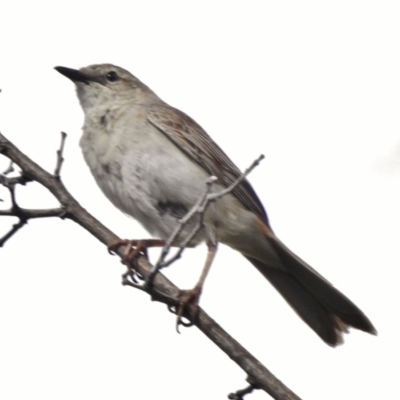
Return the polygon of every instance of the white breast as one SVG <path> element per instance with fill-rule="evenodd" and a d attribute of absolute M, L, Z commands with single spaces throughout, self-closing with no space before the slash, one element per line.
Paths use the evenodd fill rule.
<path fill-rule="evenodd" d="M 86 161 L 99 186 L 112 203 L 122 211 L 136 219 L 153 235 L 167 239 L 176 226 L 177 212 L 191 209 L 205 189 L 205 181 L 208 176 L 196 163 L 190 162 L 185 154 L 178 149 L 172 142 L 148 122 L 142 110 L 125 110 L 120 108 L 116 110 L 111 110 L 104 109 L 93 114 L 87 113 L 83 133 L 80 143 Z"/>

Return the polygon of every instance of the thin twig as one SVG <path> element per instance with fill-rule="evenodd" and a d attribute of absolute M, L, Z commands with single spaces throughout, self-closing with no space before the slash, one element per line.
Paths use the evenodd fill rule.
<path fill-rule="evenodd" d="M 9 239 L 19 230 L 27 223 L 27 221 L 23 219 L 20 219 L 17 223 L 13 225 L 11 229 L 2 237 L 0 239 L 0 247 L 3 247 L 7 240 Z"/>
<path fill-rule="evenodd" d="M 181 257 L 184 250 L 187 246 L 202 228 L 203 226 L 203 217 L 210 203 L 232 192 L 265 157 L 264 155 L 260 155 L 230 186 L 216 193 L 211 193 L 212 186 L 217 180 L 217 178 L 212 176 L 206 182 L 206 190 L 199 200 L 191 209 L 184 218 L 180 220 L 178 226 L 168 240 L 162 251 L 159 259 L 155 265 L 154 275 L 159 270 L 170 265 Z M 166 261 L 165 259 L 169 252 L 172 244 L 188 222 L 193 219 L 196 214 L 200 215 L 198 222 L 190 233 L 181 244 L 175 255 Z"/>
<path fill-rule="evenodd" d="M 212 176 L 207 179 L 206 183 L 206 187 L 203 195 L 199 199 L 196 203 L 183 218 L 178 221 L 178 225 L 167 241 L 160 255 L 159 259 L 155 265 L 154 270 L 150 276 L 150 282 L 159 269 L 169 266 L 173 262 L 180 258 L 184 250 L 192 240 L 201 228 L 201 223 L 197 224 L 189 235 L 188 234 L 182 243 L 181 243 L 177 252 L 170 260 L 166 261 L 165 260 L 172 246 L 176 239 L 182 231 L 185 226 L 194 216 L 202 206 L 206 200 L 212 188 L 212 185 L 217 181 L 216 177 Z"/>
<path fill-rule="evenodd" d="M 254 168 L 260 164 L 260 162 L 266 157 L 262 154 L 261 154 L 233 183 L 225 189 L 217 193 L 210 194 L 209 197 L 209 201 L 215 201 L 216 199 L 220 198 L 233 191 L 249 174 Z"/>
<path fill-rule="evenodd" d="M 16 200 L 15 189 L 15 183 L 14 185 L 8 186 L 9 192 L 10 192 L 12 208 L 14 210 L 18 210 L 19 208 L 19 207 Z"/>
<path fill-rule="evenodd" d="M 0 247 L 3 247 L 6 242 L 27 223 L 29 219 L 34 219 L 52 217 L 59 217 L 63 218 L 65 212 L 62 208 L 37 210 L 20 208 L 15 202 L 10 209 L 6 210 L 0 210 L 0 216 L 5 216 L 16 217 L 20 220 L 15 224 L 12 227 L 4 236 L 0 238 Z"/>
<path fill-rule="evenodd" d="M 12 172 L 14 172 L 13 164 L 15 164 L 11 161 L 10 160 L 9 166 L 7 168 L 3 173 L 3 175 L 7 175 Z"/>
<path fill-rule="evenodd" d="M 66 140 L 67 135 L 65 132 L 61 132 L 61 139 L 59 151 L 58 149 L 56 153 L 57 155 L 57 160 L 56 167 L 54 173 L 54 177 L 58 179 L 60 179 L 60 174 L 62 165 L 64 161 L 63 155 L 65 142 Z"/>
<path fill-rule="evenodd" d="M 18 207 L 18 212 L 12 209 L 4 210 L 0 210 L 0 216 L 10 216 L 20 217 L 26 219 L 26 220 L 33 219 L 52 217 L 61 217 L 65 214 L 65 210 L 61 208 L 47 209 L 27 209 Z"/>
<path fill-rule="evenodd" d="M 183 252 L 192 241 L 200 230 L 203 228 L 204 213 L 208 204 L 207 200 L 211 192 L 213 184 L 217 181 L 217 177 L 211 176 L 206 182 L 206 189 L 204 195 L 201 199 L 201 201 L 196 204 L 188 214 L 184 217 L 182 227 L 188 223 L 197 214 L 199 214 L 199 219 L 195 225 L 192 230 L 182 242 L 179 247 L 175 255 L 168 260 L 162 262 L 162 267 L 167 267 L 180 258 Z"/>
<path fill-rule="evenodd" d="M 243 400 L 244 396 L 253 392 L 253 390 L 258 389 L 258 388 L 252 385 L 249 385 L 248 387 L 244 389 L 238 390 L 234 393 L 232 393 L 228 395 L 228 399 L 233 400 Z"/>

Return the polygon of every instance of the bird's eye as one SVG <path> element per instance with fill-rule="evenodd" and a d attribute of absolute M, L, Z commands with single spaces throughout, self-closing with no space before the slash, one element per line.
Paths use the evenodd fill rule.
<path fill-rule="evenodd" d="M 111 71 L 106 74 L 107 81 L 108 80 L 110 82 L 114 82 L 118 80 L 119 78 L 119 77 L 116 72 L 112 71 Z"/>

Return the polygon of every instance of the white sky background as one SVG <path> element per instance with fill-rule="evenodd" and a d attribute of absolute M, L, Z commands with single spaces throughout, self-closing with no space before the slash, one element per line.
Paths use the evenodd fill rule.
<path fill-rule="evenodd" d="M 290 247 L 354 301 L 370 317 L 380 334 L 376 338 L 353 330 L 340 348 L 329 349 L 292 311 L 279 295 L 241 255 L 221 247 L 200 302 L 207 312 L 303 399 L 366 399 L 393 398 L 398 390 L 399 328 L 400 146 L 400 9 L 397 1 L 285 1 L 200 1 L 115 1 L 107 2 L 5 2 L 1 3 L 0 131 L 43 167 L 53 172 L 61 130 L 68 133 L 62 179 L 85 208 L 123 238 L 147 237 L 144 229 L 113 207 L 96 186 L 78 148 L 83 116 L 72 83 L 52 69 L 57 65 L 78 68 L 89 64 L 110 62 L 128 69 L 164 99 L 196 119 L 242 169 L 246 167 L 262 152 L 267 158 L 249 177 L 267 209 L 274 231 Z M 9 400 L 32 399 L 225 399 L 228 393 L 246 386 L 244 373 L 196 329 L 183 329 L 180 336 L 174 330 L 174 316 L 143 293 L 120 285 L 123 268 L 116 257 L 109 256 L 104 246 L 72 222 L 53 219 L 32 221 L 0 250 L 0 398 Z M 179 287 L 190 288 L 198 278 L 206 253 L 202 245 L 165 272 Z M 27 208 L 57 206 L 45 191 L 32 184 L 18 190 L 18 201 Z M 0 219 L 0 233 L 7 231 L 12 220 Z M 248 397 L 255 400 L 269 398 L 261 391 Z M 1 188 L 0 198 L 8 199 L 7 192 Z M 1 171 L 8 164 L 1 158 Z"/>

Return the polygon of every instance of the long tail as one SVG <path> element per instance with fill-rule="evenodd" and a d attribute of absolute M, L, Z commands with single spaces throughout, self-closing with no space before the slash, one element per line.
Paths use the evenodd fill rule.
<path fill-rule="evenodd" d="M 279 292 L 297 313 L 328 345 L 335 346 L 343 342 L 343 333 L 348 332 L 348 327 L 353 327 L 372 334 L 377 334 L 374 326 L 359 308 L 321 276 L 293 253 L 277 239 L 272 245 L 281 259 L 284 269 L 272 268 L 256 259 L 247 257 L 252 264 L 262 273 Z"/>

